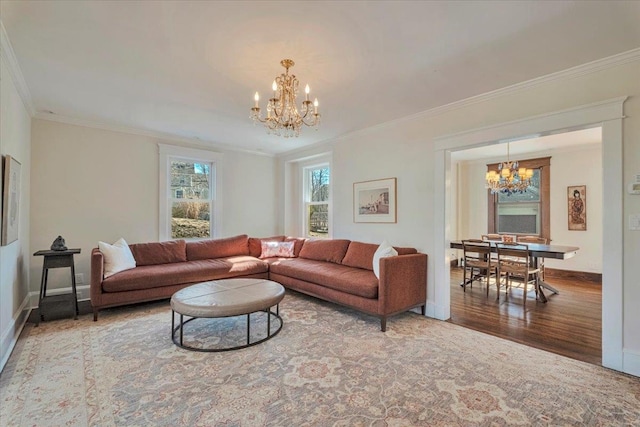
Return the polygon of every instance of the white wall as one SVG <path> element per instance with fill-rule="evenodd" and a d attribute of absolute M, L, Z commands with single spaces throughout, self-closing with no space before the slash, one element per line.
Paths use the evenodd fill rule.
<path fill-rule="evenodd" d="M 29 271 L 28 266 L 31 259 L 29 244 L 30 229 L 29 222 L 30 204 L 29 195 L 30 191 L 31 151 L 31 118 L 20 97 L 8 69 L 3 54 L 0 67 L 0 154 L 12 156 L 21 163 L 21 193 L 19 209 L 19 236 L 18 240 L 6 246 L 0 247 L 0 371 L 4 365 L 23 325 L 29 310 L 28 298 Z"/>
<path fill-rule="evenodd" d="M 609 67 L 593 67 L 589 71 L 546 79 L 511 90 L 462 103 L 456 107 L 446 108 L 368 129 L 327 143 L 326 147 L 333 150 L 334 236 L 373 242 L 387 239 L 393 244 L 413 246 L 429 254 L 446 249 L 434 246 L 434 239 L 443 232 L 434 228 L 434 216 L 441 206 L 434 206 L 435 151 L 433 142 L 435 138 L 566 109 L 623 96 L 630 96 L 625 105 L 624 134 L 623 138 L 624 182 L 630 182 L 633 173 L 640 173 L 640 60 L 634 59 Z M 640 196 L 624 195 L 624 307 L 619 307 L 624 314 L 623 324 L 624 350 L 630 357 L 640 362 L 640 313 L 636 308 L 640 303 L 640 287 L 637 279 L 640 275 L 640 233 L 627 230 L 628 214 L 640 212 Z M 398 177 L 398 224 L 354 224 L 352 217 L 352 182 L 388 177 Z M 427 289 L 428 307 L 436 303 L 435 287 L 447 284 L 434 284 L 433 257 L 430 257 Z M 280 223 L 285 226 L 283 216 Z M 605 223 L 604 235 L 608 229 Z"/>
<path fill-rule="evenodd" d="M 550 233 L 553 244 L 580 247 L 576 257 L 566 260 L 546 260 L 545 265 L 550 268 L 597 273 L 602 273 L 602 243 L 603 235 L 602 212 L 602 152 L 601 145 L 551 151 L 545 151 L 530 153 L 525 156 L 520 156 L 516 160 L 551 156 L 550 219 Z M 461 205 L 457 212 L 459 218 L 454 219 L 461 224 L 458 234 L 452 234 L 456 239 L 477 238 L 486 233 L 488 220 L 487 191 L 484 187 L 486 164 L 497 162 L 503 159 L 497 158 L 478 161 L 467 161 L 458 163 L 461 173 L 461 185 L 457 188 Z M 567 200 L 566 196 L 567 186 L 587 185 L 587 220 L 588 226 L 586 231 L 569 231 L 567 221 Z"/>
<path fill-rule="evenodd" d="M 84 274 L 84 286 L 88 285 L 90 276 L 90 253 L 99 240 L 112 242 L 122 236 L 130 243 L 158 241 L 159 182 L 159 143 L 171 145 L 171 141 L 161 141 L 156 138 L 35 119 L 32 130 L 32 158 L 33 170 L 31 198 L 32 207 L 31 224 L 31 246 L 34 250 L 47 249 L 58 235 L 64 237 L 69 248 L 81 248 L 82 252 L 75 257 L 76 274 Z M 234 152 L 223 152 L 220 167 L 222 215 L 222 237 L 238 234 L 261 235 L 273 235 L 276 229 L 275 180 L 275 158 Z M 68 268 L 50 271 L 49 281 L 51 289 L 70 286 Z M 39 288 L 42 259 L 30 259 L 31 291 L 36 292 Z"/>

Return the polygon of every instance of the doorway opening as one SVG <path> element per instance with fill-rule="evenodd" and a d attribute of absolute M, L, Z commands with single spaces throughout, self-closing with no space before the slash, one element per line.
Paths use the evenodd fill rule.
<path fill-rule="evenodd" d="M 608 332 L 602 335 L 602 366 L 625 372 L 623 340 L 624 325 L 623 310 L 623 218 L 622 132 L 624 113 L 623 105 L 627 97 L 620 97 L 582 106 L 463 132 L 436 138 L 434 142 L 434 234 L 433 279 L 434 287 L 428 288 L 427 315 L 442 320 L 450 319 L 450 245 L 451 239 L 449 219 L 450 213 L 450 181 L 451 175 L 450 160 L 452 152 L 472 148 L 487 146 L 497 143 L 525 139 L 533 135 L 540 136 L 600 126 L 602 127 L 602 186 L 608 190 L 602 194 L 603 214 L 602 221 L 605 225 L 607 238 L 603 240 L 602 273 L 602 330 Z M 627 369 L 632 370 L 631 364 Z"/>

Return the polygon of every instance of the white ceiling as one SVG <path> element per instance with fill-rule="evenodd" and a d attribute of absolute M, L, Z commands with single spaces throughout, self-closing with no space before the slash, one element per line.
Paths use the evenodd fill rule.
<path fill-rule="evenodd" d="M 0 14 L 38 114 L 51 112 L 62 118 L 164 133 L 242 149 L 275 154 L 336 137 L 510 85 L 640 47 L 640 2 L 636 1 L 468 1 L 393 2 L 377 1 L 307 2 L 102 1 L 1 1 Z M 285 57 L 297 62 L 292 70 L 303 86 L 308 82 L 319 101 L 323 121 L 318 131 L 304 128 L 301 137 L 286 139 L 268 135 L 262 127 L 254 127 L 248 116 L 255 90 L 267 95 L 273 78 L 283 70 L 278 62 Z"/>

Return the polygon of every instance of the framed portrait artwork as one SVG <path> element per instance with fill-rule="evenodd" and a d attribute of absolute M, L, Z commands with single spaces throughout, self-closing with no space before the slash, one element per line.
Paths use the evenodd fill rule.
<path fill-rule="evenodd" d="M 568 230 L 585 231 L 587 228 L 586 203 L 587 203 L 586 196 L 586 185 L 581 185 L 579 186 L 568 186 L 567 194 L 568 204 Z"/>
<path fill-rule="evenodd" d="M 397 223 L 397 200 L 396 196 L 397 182 L 396 178 L 383 179 L 353 183 L 354 218 L 354 222 L 359 223 Z"/>
<path fill-rule="evenodd" d="M 4 162 L 2 210 L 2 220 L 1 245 L 5 246 L 18 239 L 19 213 L 21 165 L 14 157 L 6 155 L 4 158 Z"/>

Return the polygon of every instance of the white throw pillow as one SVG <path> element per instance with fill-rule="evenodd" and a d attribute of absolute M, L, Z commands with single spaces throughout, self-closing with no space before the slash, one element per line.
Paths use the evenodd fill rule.
<path fill-rule="evenodd" d="M 136 267 L 136 262 L 130 249 L 126 241 L 122 238 L 119 238 L 113 245 L 100 241 L 98 245 L 100 251 L 104 257 L 104 278 L 107 278 L 119 272 L 126 270 L 131 269 Z"/>
<path fill-rule="evenodd" d="M 374 254 L 373 259 L 373 270 L 375 275 L 378 279 L 380 278 L 379 271 L 379 264 L 380 258 L 389 257 L 398 255 L 398 253 L 385 239 L 381 244 Z"/>

